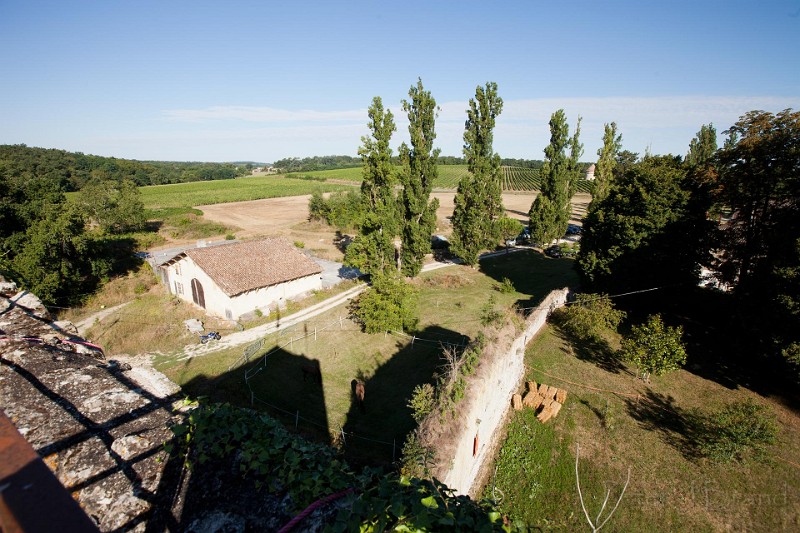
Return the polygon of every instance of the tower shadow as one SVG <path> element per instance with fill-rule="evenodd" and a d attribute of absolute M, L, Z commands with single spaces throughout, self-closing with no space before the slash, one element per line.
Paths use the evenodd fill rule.
<path fill-rule="evenodd" d="M 350 464 L 388 465 L 399 459 L 406 436 L 417 426 L 408 403 L 416 386 L 433 382 L 442 363 L 441 356 L 446 345 L 462 345 L 465 341 L 463 334 L 447 329 L 433 326 L 415 334 L 414 341 L 398 343 L 398 351 L 371 375 L 367 377 L 359 370 L 351 381 L 351 405 L 346 416 L 346 421 L 340 432 L 341 445 Z M 359 400 L 357 382 L 363 383 L 363 399 Z"/>

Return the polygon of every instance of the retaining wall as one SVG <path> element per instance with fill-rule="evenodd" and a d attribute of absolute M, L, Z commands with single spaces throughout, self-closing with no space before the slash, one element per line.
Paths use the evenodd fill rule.
<path fill-rule="evenodd" d="M 524 358 L 526 344 L 541 329 L 551 311 L 565 304 L 569 289 L 553 290 L 527 319 L 525 329 L 502 354 L 482 363 L 477 373 L 478 379 L 469 382 L 463 402 L 459 408 L 465 416 L 466 423 L 459 428 L 458 443 L 453 457 L 449 461 L 444 457 L 441 464 L 449 464 L 449 469 L 438 477 L 459 494 L 468 494 L 474 497 L 480 488 L 481 475 L 485 463 L 492 461 L 499 441 L 503 434 L 502 427 L 511 408 L 511 396 L 519 390 L 525 373 Z"/>

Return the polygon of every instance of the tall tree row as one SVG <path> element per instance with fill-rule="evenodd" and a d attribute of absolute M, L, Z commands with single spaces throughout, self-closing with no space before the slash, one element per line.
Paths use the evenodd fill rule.
<path fill-rule="evenodd" d="M 440 150 L 432 147 L 436 137 L 435 128 L 435 121 L 437 110 L 436 103 L 429 91 L 424 91 L 421 79 L 409 91 L 409 100 L 403 100 L 403 110 L 408 114 L 411 148 L 403 142 L 399 151 L 403 168 L 401 177 L 403 186 L 400 196 L 400 204 L 402 215 L 402 232 L 401 271 L 405 276 L 414 277 L 420 272 L 425 255 L 431 251 L 431 238 L 436 226 L 436 215 L 439 204 L 438 199 L 430 200 L 433 184 L 438 175 L 437 162 Z"/>
<path fill-rule="evenodd" d="M 470 100 L 465 127 L 463 152 L 467 161 L 469 173 L 460 180 L 455 199 L 455 206 L 452 222 L 453 228 L 451 250 L 469 265 L 477 265 L 479 253 L 483 250 L 494 247 L 500 236 L 495 222 L 504 214 L 501 193 L 501 179 L 500 156 L 493 151 L 493 134 L 496 118 L 502 111 L 503 102 L 497 93 L 497 84 L 493 82 L 486 82 L 485 87 L 477 86 L 475 98 Z"/>
<path fill-rule="evenodd" d="M 617 134 L 617 126 L 615 122 L 604 124 L 603 146 L 598 151 L 598 160 L 596 164 L 594 185 L 592 193 L 592 202 L 598 202 L 605 198 L 608 194 L 608 190 L 612 182 L 617 162 L 617 155 L 621 149 L 621 134 Z"/>
<path fill-rule="evenodd" d="M 359 225 L 359 233 L 347 250 L 346 259 L 347 264 L 373 276 L 389 273 L 396 270 L 394 238 L 399 229 L 398 210 L 394 189 L 397 179 L 391 163 L 390 139 L 396 128 L 391 110 L 384 109 L 381 97 L 375 97 L 368 111 L 370 135 L 362 137 L 362 145 L 359 150 L 363 166 L 363 179 L 361 187 L 362 209 Z"/>
<path fill-rule="evenodd" d="M 565 112 L 561 109 L 551 115 L 550 125 L 551 137 L 550 143 L 545 149 L 545 159 L 542 169 L 542 180 L 541 191 L 533 203 L 529 212 L 531 237 L 534 242 L 542 244 L 549 243 L 565 234 L 567 229 L 571 211 L 570 202 L 577 189 L 577 181 L 580 175 L 579 160 L 582 154 L 583 148 L 579 140 L 581 119 L 579 117 L 574 135 L 570 138 L 568 125 Z"/>

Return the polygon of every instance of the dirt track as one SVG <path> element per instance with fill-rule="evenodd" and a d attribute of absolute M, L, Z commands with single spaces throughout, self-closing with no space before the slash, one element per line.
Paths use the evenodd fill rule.
<path fill-rule="evenodd" d="M 324 258 L 333 259 L 341 259 L 341 253 L 333 246 L 334 232 L 326 226 L 307 221 L 309 195 L 199 206 L 204 214 L 204 218 L 236 228 L 236 238 L 282 235 L 294 241 L 303 242 L 308 248 Z M 527 215 L 536 193 L 504 193 L 503 202 L 509 216 L 527 223 Z M 439 226 L 437 232 L 446 235 L 450 233 L 449 217 L 453 214 L 455 191 L 449 192 L 436 192 L 432 195 L 439 199 L 440 205 L 438 212 Z M 578 223 L 580 218 L 585 215 L 586 209 L 591 198 L 588 194 L 580 193 L 573 198 L 573 222 Z"/>

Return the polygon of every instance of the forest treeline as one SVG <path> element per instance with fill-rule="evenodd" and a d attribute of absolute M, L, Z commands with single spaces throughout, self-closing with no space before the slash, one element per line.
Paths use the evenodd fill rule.
<path fill-rule="evenodd" d="M 249 174 L 252 164 L 141 161 L 99 156 L 61 150 L 30 147 L 23 144 L 18 145 L 0 145 L 0 172 L 6 175 L 22 176 L 27 175 L 46 178 L 58 189 L 67 192 L 80 190 L 93 178 L 118 182 L 129 180 L 140 186 L 227 179 Z"/>
<path fill-rule="evenodd" d="M 362 158 L 343 155 L 331 155 L 300 158 L 295 157 L 281 159 L 275 162 L 273 166 L 277 168 L 282 172 L 307 172 L 323 170 L 331 170 L 345 168 L 354 168 L 362 166 Z M 534 160 L 511 158 L 503 158 L 500 165 L 526 168 L 541 169 L 543 164 L 542 160 Z M 467 160 L 462 157 L 440 155 L 436 162 L 441 165 L 467 165 Z M 393 165 L 398 166 L 402 164 L 400 156 L 395 156 L 390 159 Z"/>

